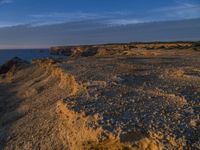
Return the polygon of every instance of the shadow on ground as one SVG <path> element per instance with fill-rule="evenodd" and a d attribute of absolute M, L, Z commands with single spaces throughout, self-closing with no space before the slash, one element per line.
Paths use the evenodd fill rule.
<path fill-rule="evenodd" d="M 9 141 L 9 131 L 11 126 L 19 119 L 24 115 L 22 112 L 17 111 L 18 106 L 19 106 L 22 101 L 22 100 L 18 98 L 16 94 L 18 92 L 13 90 L 15 85 L 11 84 L 4 84 L 0 83 L 0 150 L 4 148 L 4 143 L 5 145 L 6 141 Z"/>

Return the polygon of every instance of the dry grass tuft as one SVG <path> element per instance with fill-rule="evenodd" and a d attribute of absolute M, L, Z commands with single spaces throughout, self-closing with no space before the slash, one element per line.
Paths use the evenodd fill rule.
<path fill-rule="evenodd" d="M 57 112 L 59 115 L 59 128 L 60 138 L 63 142 L 63 145 L 68 146 L 72 149 L 91 149 L 108 150 L 106 149 L 115 150 L 125 150 L 123 149 L 132 150 L 142 150 L 140 149 L 149 150 L 158 150 L 162 149 L 162 145 L 155 139 L 153 137 L 149 137 L 139 136 L 139 134 L 135 132 L 123 136 L 123 140 L 105 131 L 100 127 L 98 125 L 98 120 L 102 118 L 101 117 L 97 115 L 93 116 L 87 116 L 83 113 L 78 113 L 73 111 L 69 109 L 68 108 L 67 104 L 63 101 L 59 101 L 57 104 Z M 138 139 L 138 136 L 142 138 Z"/>
<path fill-rule="evenodd" d="M 77 83 L 77 81 L 76 81 L 74 76 L 69 74 L 59 67 L 57 66 L 55 61 L 50 59 L 45 59 L 43 60 L 36 60 L 32 63 L 39 65 L 39 66 L 44 68 L 49 72 L 50 72 L 52 76 L 56 77 L 59 81 L 59 87 L 64 90 L 68 91 L 70 93 L 69 97 L 70 96 L 76 95 L 81 89 L 83 89 L 81 85 L 82 84 Z"/>

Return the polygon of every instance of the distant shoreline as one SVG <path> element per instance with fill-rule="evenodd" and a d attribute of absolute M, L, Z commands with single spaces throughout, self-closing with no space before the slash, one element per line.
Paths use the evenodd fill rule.
<path fill-rule="evenodd" d="M 69 44 L 63 45 L 54 45 L 44 48 L 0 48 L 0 50 L 48 50 L 52 47 L 63 47 L 78 46 L 92 46 L 96 45 L 94 46 L 110 45 L 119 45 L 134 44 L 164 44 L 179 43 L 188 43 L 192 44 L 200 41 L 200 38 L 199 40 L 193 41 L 180 41 L 182 40 L 178 41 L 147 41 L 141 42 L 143 41 L 123 42 L 119 42 L 103 43 L 83 44 L 71 44 L 67 45 Z"/>
<path fill-rule="evenodd" d="M 132 42 L 123 42 L 105 43 L 89 44 L 78 44 L 62 45 L 58 45 L 52 46 L 49 48 L 54 47 L 63 47 L 78 46 L 92 46 L 96 45 L 94 46 L 109 45 L 119 45 L 134 44 L 166 44 L 181 43 L 188 43 L 192 44 L 200 41 L 200 39 L 196 41 L 159 41 L 143 42 L 138 41 Z"/>

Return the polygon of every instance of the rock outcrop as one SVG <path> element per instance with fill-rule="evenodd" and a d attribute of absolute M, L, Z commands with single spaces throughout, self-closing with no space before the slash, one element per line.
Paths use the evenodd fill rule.
<path fill-rule="evenodd" d="M 4 64 L 1 66 L 0 67 L 0 74 L 4 74 L 12 70 L 14 71 L 14 70 L 18 69 L 18 70 L 22 67 L 30 63 L 17 57 L 15 57 L 13 58 L 12 59 L 8 61 Z"/>
<path fill-rule="evenodd" d="M 134 43 L 114 44 L 96 45 L 92 45 L 72 46 L 63 46 L 51 47 L 50 49 L 50 53 L 56 55 L 61 55 L 75 57 L 81 56 L 85 57 L 94 56 L 106 56 L 121 55 L 125 55 L 128 53 L 126 52 L 135 51 L 141 51 L 160 50 L 177 50 L 190 49 L 194 43 L 190 42 L 176 42 L 166 43 L 157 42 L 153 43 Z M 131 53 L 128 54 L 131 55 Z"/>

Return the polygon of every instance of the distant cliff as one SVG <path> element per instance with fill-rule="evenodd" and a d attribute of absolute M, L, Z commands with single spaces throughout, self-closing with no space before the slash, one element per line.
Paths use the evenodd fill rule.
<path fill-rule="evenodd" d="M 70 46 L 63 46 L 51 47 L 50 49 L 50 53 L 54 55 L 62 55 L 76 57 L 82 56 L 85 57 L 98 55 L 96 56 L 103 56 L 121 54 L 128 51 L 139 50 L 163 50 L 190 49 L 194 44 L 194 42 L 160 42 L 146 43 L 142 43 L 136 42 L 138 43 L 130 43 L 114 44 L 110 44 L 94 45 L 90 45 Z"/>

